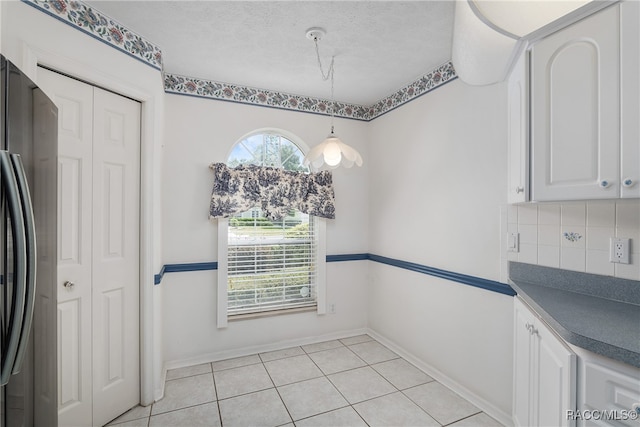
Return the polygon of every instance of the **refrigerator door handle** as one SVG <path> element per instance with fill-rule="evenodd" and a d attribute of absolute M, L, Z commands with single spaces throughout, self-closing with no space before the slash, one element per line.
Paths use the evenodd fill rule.
<path fill-rule="evenodd" d="M 13 305 L 8 323 L 8 336 L 2 356 L 2 364 L 0 370 L 0 385 L 6 385 L 12 373 L 20 341 L 23 324 L 24 305 L 26 281 L 26 244 L 23 212 L 18 191 L 18 186 L 8 151 L 0 150 L 0 171 L 7 200 L 7 206 L 11 219 L 14 260 L 14 274 Z"/>
<path fill-rule="evenodd" d="M 32 325 L 36 291 L 36 236 L 35 223 L 29 188 L 24 167 L 20 155 L 16 154 L 10 154 L 11 161 L 16 177 L 20 199 L 22 204 L 25 229 L 26 253 L 26 276 L 25 280 L 26 284 L 25 295 L 24 312 L 21 335 L 15 361 L 13 367 L 13 374 L 19 373 L 26 353 L 29 335 Z"/>

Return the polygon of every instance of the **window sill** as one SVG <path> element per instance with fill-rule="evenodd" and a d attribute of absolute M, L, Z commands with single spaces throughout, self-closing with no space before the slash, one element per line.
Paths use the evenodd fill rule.
<path fill-rule="evenodd" d="M 254 313 L 238 314 L 228 315 L 227 318 L 229 322 L 252 319 L 267 317 L 278 316 L 306 312 L 313 312 L 317 311 L 317 305 L 314 306 L 285 309 L 266 311 Z"/>

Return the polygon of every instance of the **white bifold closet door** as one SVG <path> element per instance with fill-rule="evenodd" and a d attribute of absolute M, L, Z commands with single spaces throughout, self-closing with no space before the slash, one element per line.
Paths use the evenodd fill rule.
<path fill-rule="evenodd" d="M 40 67 L 38 74 L 38 84 L 54 101 L 59 109 L 58 208 L 58 404 L 60 425 L 101 426 L 139 403 L 140 390 L 139 345 L 139 218 L 140 170 L 140 103 Z"/>

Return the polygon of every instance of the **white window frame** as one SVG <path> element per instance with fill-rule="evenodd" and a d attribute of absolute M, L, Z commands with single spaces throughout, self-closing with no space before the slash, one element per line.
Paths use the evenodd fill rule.
<path fill-rule="evenodd" d="M 228 286 L 228 230 L 229 220 L 225 218 L 218 218 L 217 222 L 218 240 L 217 292 L 217 328 L 224 328 L 228 326 L 228 296 L 227 292 Z M 312 216 L 317 235 L 315 261 L 316 312 L 319 316 L 327 313 L 326 300 L 326 219 Z M 256 131 L 244 136 L 231 146 L 231 151 L 241 141 L 255 134 L 270 133 L 281 135 L 295 144 L 304 153 L 308 151 L 308 147 L 297 138 L 289 133 L 278 130 L 269 129 Z M 237 319 L 250 318 L 272 314 L 276 314 L 296 311 L 296 309 L 285 309 L 272 312 L 264 312 L 258 313 L 254 316 L 237 316 Z"/>

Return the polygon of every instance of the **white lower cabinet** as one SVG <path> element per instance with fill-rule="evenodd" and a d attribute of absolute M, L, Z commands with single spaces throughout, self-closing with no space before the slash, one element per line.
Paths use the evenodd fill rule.
<path fill-rule="evenodd" d="M 515 426 L 572 426 L 576 423 L 566 415 L 576 407 L 576 356 L 534 313 L 517 296 L 514 301 L 515 311 L 514 342 L 514 377 L 513 418 Z"/>
<path fill-rule="evenodd" d="M 578 404 L 576 414 L 578 425 L 582 427 L 620 425 L 638 427 L 640 423 L 637 419 L 640 415 L 633 412 L 640 403 L 640 369 L 610 359 L 579 348 L 574 348 L 578 356 Z"/>

